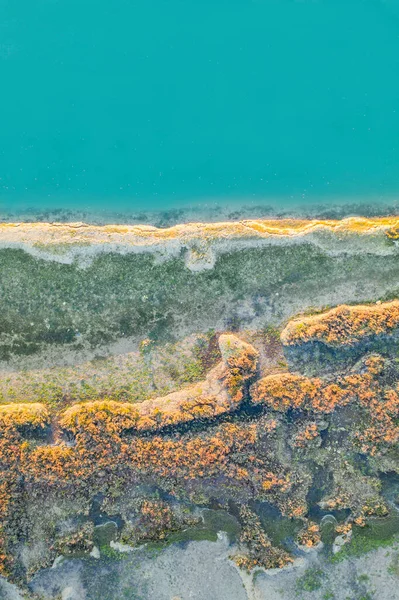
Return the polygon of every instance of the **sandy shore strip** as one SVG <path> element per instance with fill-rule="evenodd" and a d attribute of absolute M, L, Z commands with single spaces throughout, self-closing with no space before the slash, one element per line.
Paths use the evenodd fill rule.
<path fill-rule="evenodd" d="M 130 253 L 156 253 L 162 260 L 179 256 L 182 252 L 186 252 L 185 261 L 188 268 L 194 271 L 212 268 L 218 255 L 226 252 L 277 244 L 313 243 L 329 254 L 362 253 L 367 245 L 367 252 L 380 255 L 389 255 L 397 252 L 396 239 L 399 228 L 399 217 L 386 217 L 372 218 L 353 217 L 340 220 L 307 220 L 293 219 L 271 220 L 244 220 L 233 222 L 179 224 L 169 228 L 159 228 L 147 225 L 112 225 L 98 226 L 81 223 L 0 223 L 0 248 L 22 249 L 39 258 L 64 263 L 70 263 L 76 260 L 86 262 L 99 253 L 112 252 L 123 254 Z"/>

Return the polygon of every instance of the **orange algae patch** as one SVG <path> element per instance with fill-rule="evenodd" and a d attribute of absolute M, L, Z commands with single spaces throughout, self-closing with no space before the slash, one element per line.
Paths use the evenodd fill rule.
<path fill-rule="evenodd" d="M 7 575 L 12 565 L 13 560 L 7 551 L 6 534 L 4 528 L 10 516 L 13 512 L 13 502 L 19 491 L 19 485 L 18 481 L 26 447 L 19 428 L 33 428 L 44 427 L 49 423 L 50 417 L 49 412 L 43 404 L 37 403 L 22 404 L 0 405 L 0 574 Z"/>
<path fill-rule="evenodd" d="M 303 318 L 290 321 L 281 334 L 281 340 L 284 345 L 294 345 L 312 341 L 316 341 L 331 345 L 355 344 L 370 336 L 392 333 L 399 325 L 399 300 L 373 305 L 359 305 L 355 306 L 341 305 L 322 314 Z"/>
<path fill-rule="evenodd" d="M 340 378 L 335 382 L 329 383 L 317 378 L 312 378 L 288 373 L 276 374 L 265 377 L 254 384 L 251 389 L 252 401 L 256 404 L 263 404 L 279 412 L 286 412 L 291 409 L 299 409 L 305 411 L 317 413 L 330 413 L 338 406 L 344 406 L 352 400 L 358 400 L 362 403 L 366 403 L 377 394 L 374 369 L 375 362 L 379 362 L 380 357 L 372 357 L 365 364 L 367 370 L 363 374 L 356 373 Z"/>
<path fill-rule="evenodd" d="M 333 411 L 337 405 L 344 405 L 352 398 L 354 391 L 347 385 L 342 386 L 335 383 L 327 384 L 318 378 L 309 378 L 294 374 L 285 373 L 281 374 L 276 374 L 265 377 L 252 386 L 251 391 L 252 401 L 256 404 L 263 404 L 267 405 L 274 410 L 281 412 L 285 412 L 290 409 L 298 409 L 318 412 L 329 413 Z M 346 383 L 345 378 L 342 382 Z"/>
<path fill-rule="evenodd" d="M 49 412 L 45 405 L 40 403 L 20 403 L 16 404 L 0 405 L 0 424 L 3 426 L 15 427 L 22 426 L 43 427 L 49 423 L 50 417 Z"/>
<path fill-rule="evenodd" d="M 360 370 L 338 378 L 335 382 L 326 382 L 320 379 L 286 373 L 267 376 L 255 383 L 251 389 L 251 399 L 256 404 L 263 404 L 275 411 L 284 413 L 293 409 L 304 411 L 313 415 L 332 413 L 336 408 L 352 403 L 365 410 L 368 417 L 368 425 L 364 428 L 352 432 L 354 438 L 358 443 L 362 452 L 375 455 L 380 445 L 394 445 L 399 439 L 399 428 L 396 422 L 399 416 L 399 384 L 393 387 L 384 387 L 379 380 L 385 365 L 384 359 L 378 355 L 370 355 L 362 361 Z M 318 433 L 316 424 L 308 424 L 306 428 L 297 435 L 295 445 L 302 447 L 309 441 L 317 437 Z"/>
<path fill-rule="evenodd" d="M 319 525 L 313 522 L 308 522 L 305 528 L 300 531 L 297 538 L 300 545 L 310 548 L 317 546 L 321 541 L 320 529 Z"/>
<path fill-rule="evenodd" d="M 287 374 L 269 376 L 259 381 L 253 388 L 252 396 L 255 403 L 263 403 L 280 412 L 285 412 L 289 409 L 299 409 L 313 412 L 330 413 L 338 406 L 345 406 L 355 395 L 356 390 L 349 385 L 345 378 L 342 379 L 342 384 L 332 383 L 327 384 L 320 379 Z M 353 383 L 361 380 L 360 376 L 354 376 Z M 369 382 L 369 378 L 366 378 L 366 386 Z"/>
<path fill-rule="evenodd" d="M 68 479 L 76 479 L 85 475 L 86 471 L 80 463 L 77 454 L 73 448 L 63 444 L 52 446 L 48 445 L 36 447 L 32 452 L 26 452 L 21 468 L 22 468 L 26 477 L 30 477 L 33 480 L 37 479 L 42 483 L 50 484 L 55 486 L 60 485 Z"/>
<path fill-rule="evenodd" d="M 217 398 L 200 396 L 196 398 L 187 399 L 185 394 L 181 392 L 176 392 L 167 396 L 137 404 L 122 403 L 110 400 L 105 400 L 76 404 L 69 408 L 61 415 L 60 422 L 61 426 L 75 433 L 83 428 L 90 433 L 94 423 L 96 428 L 101 427 L 111 433 L 121 433 L 127 430 L 133 430 L 142 432 L 151 431 L 156 431 L 170 425 L 177 425 L 200 418 L 208 418 L 227 411 L 229 407 L 217 403 Z"/>
<path fill-rule="evenodd" d="M 262 490 L 268 491 L 274 488 L 280 488 L 281 492 L 286 492 L 290 487 L 290 483 L 289 476 L 283 477 L 279 477 L 272 472 L 267 472 L 262 483 Z"/>
<path fill-rule="evenodd" d="M 124 437 L 122 433 L 136 421 L 135 406 L 111 401 L 75 405 L 65 411 L 60 418 L 62 425 L 75 433 L 74 444 L 36 445 L 25 442 L 17 427 L 9 427 L 0 420 L 0 522 L 8 526 L 23 489 L 33 489 L 35 494 L 66 493 L 72 484 L 75 494 L 90 494 L 99 485 L 108 485 L 114 474 L 117 481 L 135 481 L 148 478 L 167 486 L 171 484 L 176 493 L 184 485 L 191 486 L 193 481 L 221 479 L 224 485 L 243 486 L 262 494 L 267 492 L 284 493 L 290 489 L 291 479 L 281 467 L 277 467 L 278 475 L 274 473 L 276 464 L 267 457 L 258 456 L 250 465 L 243 462 L 243 456 L 254 454 L 258 437 L 263 435 L 263 428 L 252 424 L 237 425 L 233 423 L 225 423 L 208 433 L 169 438 L 159 436 L 133 437 Z M 12 556 L 8 553 L 5 541 L 2 548 L 2 532 L 0 527 L 0 557 L 4 563 L 3 574 L 11 566 Z M 33 411 L 35 424 L 41 422 L 41 411 Z M 14 414 L 20 415 L 21 406 L 15 405 Z M 25 488 L 18 487 L 22 475 Z M 272 431 L 276 427 L 274 422 L 268 422 Z M 18 419 L 18 423 L 26 423 L 26 419 Z"/>
<path fill-rule="evenodd" d="M 399 240 L 399 225 L 396 225 L 392 227 L 386 232 L 387 238 L 395 242 Z"/>
<path fill-rule="evenodd" d="M 318 427 L 316 423 L 310 423 L 304 428 L 295 436 L 294 445 L 301 448 L 306 446 L 310 442 L 319 436 L 319 432 Z"/>
<path fill-rule="evenodd" d="M 138 418 L 138 411 L 136 406 L 128 403 L 123 403 L 110 400 L 98 401 L 83 403 L 73 405 L 61 414 L 60 421 L 61 426 L 75 433 L 84 428 L 88 430 L 97 430 L 100 424 L 112 433 L 119 434 L 124 430 L 134 427 Z"/>
<path fill-rule="evenodd" d="M 219 339 L 222 361 L 209 372 L 205 380 L 174 393 L 138 404 L 118 402 L 109 399 L 76 404 L 63 411 L 57 418 L 61 427 L 73 433 L 74 441 L 47 446 L 24 440 L 25 426 L 43 426 L 50 421 L 46 406 L 39 403 L 0 405 L 0 563 L 4 563 L 2 574 L 12 570 L 12 542 L 7 546 L 12 519 L 22 494 L 32 492 L 38 499 L 41 495 L 74 493 L 78 497 L 91 498 L 94 492 L 115 484 L 116 488 L 150 482 L 178 498 L 198 498 L 197 493 L 206 497 L 215 485 L 240 503 L 250 498 L 275 504 L 283 515 L 304 520 L 305 525 L 297 540 L 308 548 L 317 545 L 321 538 L 318 526 L 304 518 L 308 510 L 306 493 L 310 479 L 307 469 L 297 468 L 280 458 L 276 450 L 283 437 L 294 452 L 295 463 L 306 446 L 316 439 L 328 419 L 318 417 L 354 402 L 355 409 L 348 412 L 356 418 L 349 422 L 346 442 L 373 456 L 381 446 L 393 445 L 398 439 L 399 396 L 397 378 L 391 377 L 392 362 L 377 355 L 367 355 L 347 375 L 328 380 L 289 373 L 278 373 L 264 377 L 248 388 L 257 375 L 258 351 L 232 334 L 223 334 Z M 241 515 L 243 524 L 242 546 L 247 547 L 248 555 L 237 558 L 237 563 L 250 569 L 256 566 L 283 566 L 292 559 L 273 547 L 253 516 L 245 508 Z M 244 401 L 265 407 L 254 412 L 255 419 L 214 424 L 189 431 L 178 429 L 179 424 L 213 417 L 239 408 Z M 329 500 L 329 507 L 349 507 L 360 524 L 370 515 L 383 513 L 383 505 L 362 500 L 360 505 L 337 487 L 337 496 Z M 145 499 L 141 512 L 167 529 L 170 513 Z M 296 409 L 293 421 L 275 413 L 284 413 Z M 164 426 L 177 426 L 174 430 L 160 432 Z"/>
<path fill-rule="evenodd" d="M 310 379 L 303 376 L 287 373 L 270 375 L 262 379 L 252 386 L 251 393 L 252 400 L 255 404 L 262 403 L 267 404 L 276 411 L 285 412 L 289 409 L 303 407 L 305 403 L 313 400 L 316 396 L 322 385 L 321 379 Z"/>
<path fill-rule="evenodd" d="M 274 492 L 283 494 L 289 491 L 295 479 L 283 472 L 280 465 L 278 475 L 269 469 L 275 464 L 268 458 L 256 457 L 252 463 L 244 464 L 242 458 L 244 454 L 253 455 L 258 436 L 264 433 L 254 425 L 237 425 L 230 423 L 223 424 L 213 433 L 202 436 L 198 435 L 177 439 L 164 438 L 160 436 L 124 439 L 116 430 L 104 432 L 100 422 L 95 420 L 89 425 L 81 426 L 76 435 L 76 443 L 71 448 L 65 445 L 37 447 L 25 455 L 19 466 L 26 480 L 32 482 L 40 481 L 57 489 L 71 481 L 75 486 L 86 485 L 89 480 L 103 472 L 104 476 L 110 477 L 112 472 L 121 469 L 125 477 L 132 478 L 150 476 L 152 480 L 183 484 L 210 478 L 222 478 L 226 485 L 226 479 L 236 486 L 239 482 L 244 486 L 249 486 L 259 494 Z"/>

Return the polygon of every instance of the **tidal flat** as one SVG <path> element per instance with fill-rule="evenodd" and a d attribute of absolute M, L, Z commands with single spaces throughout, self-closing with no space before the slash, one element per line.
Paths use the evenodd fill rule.
<path fill-rule="evenodd" d="M 170 227 L 68 223 L 2 223 L 0 229 L 0 598 L 43 600 L 264 600 L 295 597 L 322 600 L 394 600 L 399 576 L 399 218 L 263 220 L 178 225 Z"/>

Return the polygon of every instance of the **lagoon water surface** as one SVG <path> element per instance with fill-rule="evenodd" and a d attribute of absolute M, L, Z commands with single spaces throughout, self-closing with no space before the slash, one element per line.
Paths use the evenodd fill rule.
<path fill-rule="evenodd" d="M 182 205 L 240 202 L 278 204 L 364 200 L 377 203 L 398 197 L 399 123 L 399 0 L 229 0 L 111 1 L 43 0 L 0 1 L 1 134 L 0 139 L 0 201 L 3 212 L 31 208 L 118 209 L 165 209 Z"/>

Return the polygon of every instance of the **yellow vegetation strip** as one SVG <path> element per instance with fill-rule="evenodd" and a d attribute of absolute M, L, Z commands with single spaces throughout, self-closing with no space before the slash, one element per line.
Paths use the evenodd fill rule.
<path fill-rule="evenodd" d="M 307 235 L 316 231 L 329 231 L 335 233 L 373 234 L 382 231 L 395 240 L 399 229 L 399 217 L 385 217 L 368 219 L 361 217 L 353 217 L 340 220 L 304 220 L 300 219 L 262 220 L 245 220 L 233 222 L 179 224 L 169 228 L 162 229 L 146 225 L 115 225 L 97 226 L 80 223 L 6 223 L 0 224 L 0 241 L 3 245 L 20 243 L 30 245 L 39 244 L 105 244 L 150 245 L 173 241 L 187 242 L 191 240 L 233 239 L 281 237 L 293 237 Z"/>

